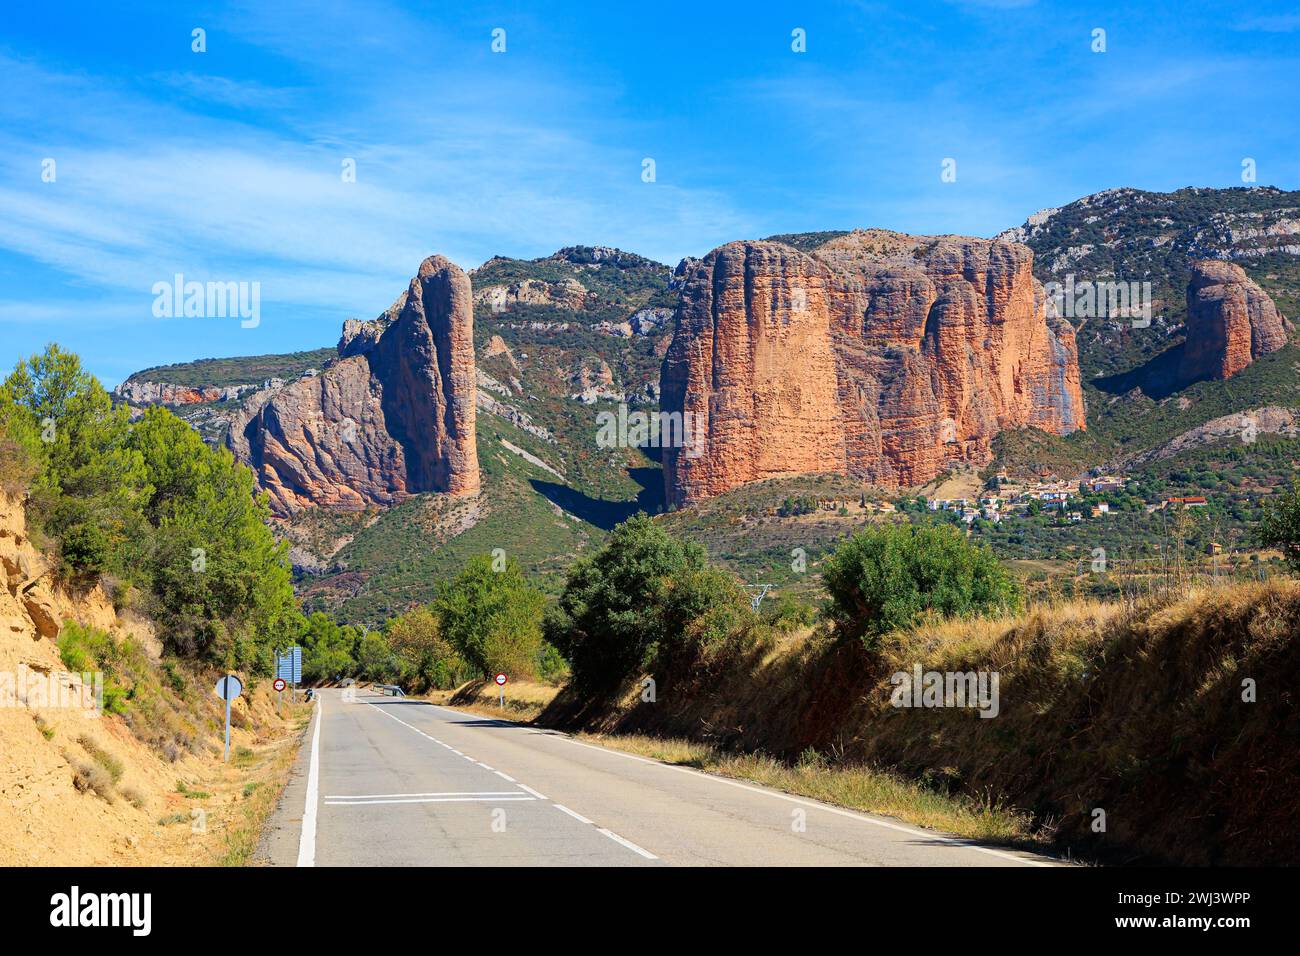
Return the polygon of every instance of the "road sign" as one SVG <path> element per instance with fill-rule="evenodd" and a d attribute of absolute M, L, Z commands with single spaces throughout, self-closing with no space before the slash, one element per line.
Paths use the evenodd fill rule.
<path fill-rule="evenodd" d="M 302 647 L 294 645 L 276 654 L 276 677 L 284 679 L 287 683 L 296 685 L 301 683 L 302 661 Z"/>
<path fill-rule="evenodd" d="M 225 715 L 225 752 L 224 759 L 228 761 L 230 745 L 231 713 L 231 702 L 239 696 L 243 689 L 242 682 L 235 676 L 229 674 L 219 679 L 214 689 L 215 693 L 226 702 Z"/>
<path fill-rule="evenodd" d="M 504 709 L 504 686 L 507 682 L 508 678 L 504 671 L 495 675 L 494 680 L 499 688 L 499 705 Z"/>
<path fill-rule="evenodd" d="M 507 675 L 503 673 L 496 674 L 494 679 L 496 683 L 500 686 L 506 685 L 508 679 Z"/>
<path fill-rule="evenodd" d="M 286 681 L 282 678 L 276 678 L 273 683 L 273 689 L 281 693 L 286 687 Z"/>

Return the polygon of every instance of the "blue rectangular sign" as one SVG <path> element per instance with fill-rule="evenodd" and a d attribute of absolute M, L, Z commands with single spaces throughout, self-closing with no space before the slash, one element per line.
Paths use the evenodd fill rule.
<path fill-rule="evenodd" d="M 302 648 L 295 645 L 282 652 L 276 654 L 276 676 L 291 684 L 297 685 L 301 683 L 302 660 Z"/>

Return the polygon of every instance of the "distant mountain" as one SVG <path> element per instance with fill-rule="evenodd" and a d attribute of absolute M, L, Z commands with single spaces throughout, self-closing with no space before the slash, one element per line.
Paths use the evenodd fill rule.
<path fill-rule="evenodd" d="M 1269 187 L 1221 189 L 1187 188 L 1163 194 L 1120 187 L 1088 196 L 1060 208 L 1042 210 L 997 237 L 1024 243 L 1035 252 L 1034 274 L 1042 283 L 1150 283 L 1152 306 L 1149 326 L 1128 315 L 1073 316 L 1088 414 L 1090 454 L 1128 455 L 1155 445 L 1230 412 L 1269 404 L 1294 405 L 1300 400 L 1292 367 L 1300 358 L 1295 345 L 1287 345 L 1223 384 L 1199 383 L 1169 371 L 1181 362 L 1181 347 L 1187 332 L 1187 291 L 1198 260 L 1221 260 L 1237 265 L 1268 296 L 1282 316 L 1294 317 L 1300 309 L 1300 191 L 1284 191 Z"/>
<path fill-rule="evenodd" d="M 1150 324 L 1132 304 L 1087 315 L 1056 313 L 1058 341 L 1073 326 L 1087 428 L 1063 435 L 1031 419 L 982 432 L 994 457 L 985 476 L 1003 467 L 1024 474 L 1045 469 L 1068 475 L 1104 468 L 1133 468 L 1147 494 L 1209 492 L 1222 539 L 1241 542 L 1258 496 L 1296 471 L 1300 456 L 1291 410 L 1300 409 L 1300 355 L 1285 321 L 1300 312 L 1300 193 L 1254 188 L 1156 193 L 1117 188 L 1035 215 L 988 246 L 1014 250 L 1017 241 L 1032 249 L 1036 296 L 1067 282 L 1150 282 Z M 480 495 L 464 498 L 422 493 L 392 506 L 370 501 L 359 512 L 308 508 L 278 526 L 292 544 L 306 606 L 329 608 L 346 620 L 375 622 L 431 595 L 434 585 L 473 555 L 503 549 L 552 590 L 574 558 L 590 550 L 614 524 L 638 510 L 665 510 L 664 480 L 657 449 L 596 446 L 597 414 L 618 408 L 658 410 L 661 368 L 675 336 L 679 301 L 704 260 L 686 259 L 675 268 L 608 246 L 573 246 L 531 261 L 497 256 L 471 271 Z M 743 486 L 663 519 L 711 548 L 714 557 L 750 581 L 778 581 L 807 591 L 805 577 L 786 568 L 791 547 L 806 548 L 811 560 L 879 508 L 886 493 L 852 477 L 822 473 Z M 125 402 L 171 404 L 216 443 L 274 388 L 288 388 L 372 348 L 405 307 L 405 293 L 374 321 L 346 323 L 339 347 L 290 355 L 208 360 L 136 372 L 117 392 Z M 1065 561 L 1095 546 L 1118 547 L 1151 532 L 1139 510 L 1121 521 L 1047 529 L 1005 523 L 994 532 L 976 527 L 1005 557 Z M 857 240 L 839 230 L 769 237 L 792 258 Z M 927 490 L 980 485 L 977 457 L 948 463 Z M 753 296 L 762 274 L 740 263 L 736 275 L 716 276 L 727 296 Z M 903 281 L 897 295 L 880 297 L 869 321 L 889 323 L 894 303 L 929 300 Z M 1198 271 L 1192 298 L 1201 310 L 1195 361 L 1184 366 L 1189 287 Z M 942 236 L 895 263 L 894 283 L 940 250 Z M 1255 411 L 1261 440 L 1249 445 L 1232 434 L 1232 423 Z M 810 353 L 800 352 L 790 365 L 789 384 L 807 377 Z M 894 359 L 881 352 L 882 389 L 899 391 L 903 379 L 884 371 Z M 782 505 L 789 497 L 822 503 L 813 517 Z M 698 368 L 699 381 L 736 371 L 728 362 Z M 976 300 L 1000 287 L 969 280 L 962 279 Z M 995 346 L 970 342 L 972 356 Z"/>

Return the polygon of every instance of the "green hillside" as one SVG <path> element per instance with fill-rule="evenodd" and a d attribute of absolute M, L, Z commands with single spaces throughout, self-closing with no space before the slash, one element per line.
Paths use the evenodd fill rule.
<path fill-rule="evenodd" d="M 299 589 L 309 608 L 327 609 L 347 621 L 374 623 L 432 595 L 435 588 L 474 555 L 501 549 L 552 594 L 574 556 L 591 551 L 614 525 L 636 511 L 662 512 L 662 472 L 649 449 L 597 447 L 598 416 L 603 412 L 658 410 L 658 373 L 672 334 L 676 287 L 669 266 L 615 248 L 575 246 L 535 260 L 495 257 L 471 273 L 475 296 L 475 343 L 481 376 L 478 441 L 484 493 L 474 504 L 432 494 L 358 516 L 311 512 L 280 530 L 298 545 Z M 1203 257 L 1231 258 L 1268 291 L 1289 318 L 1300 312 L 1300 259 L 1286 250 L 1286 221 L 1300 215 L 1300 193 L 1261 188 L 1152 193 L 1122 188 L 1083 198 L 1002 235 L 1031 246 L 1039 280 L 1150 281 L 1156 302 L 1151 327 L 1137 330 L 1120 318 L 1076 319 L 1089 429 L 1063 437 L 1032 430 L 1004 432 L 995 442 L 996 460 L 984 476 L 1003 466 L 1020 475 L 1045 468 L 1065 476 L 1123 461 L 1217 417 L 1265 405 L 1300 407 L 1300 344 L 1263 357 L 1228 382 L 1200 382 L 1168 395 L 1143 389 L 1145 370 L 1169 358 L 1181 344 L 1189 261 Z M 1255 516 L 1258 498 L 1295 472 L 1300 456 L 1294 442 L 1262 438 L 1252 447 L 1226 441 L 1139 468 L 1139 486 L 1105 519 L 1068 523 L 1045 515 L 990 525 L 978 520 L 970 532 L 1004 557 L 1035 568 L 1069 569 L 1094 548 L 1153 548 L 1166 532 L 1145 507 L 1170 494 L 1207 493 L 1213 503 L 1185 544 L 1198 549 L 1213 539 L 1233 548 L 1250 548 L 1244 529 Z M 750 584 L 773 584 L 777 594 L 815 596 L 818 563 L 834 544 L 866 520 L 881 520 L 881 495 L 848 478 L 815 475 L 754 484 L 659 518 L 670 529 L 702 543 L 713 559 Z M 235 384 L 296 375 L 333 357 L 332 348 L 284 355 L 215 359 L 145 370 L 132 377 L 186 385 Z M 211 440 L 220 440 L 226 409 L 215 405 L 180 409 Z M 806 251 L 843 234 L 843 230 L 771 236 Z M 915 508 L 894 513 L 892 520 L 933 520 Z M 794 568 L 797 548 L 806 566 Z"/>
<path fill-rule="evenodd" d="M 202 359 L 191 362 L 152 367 L 133 373 L 128 380 L 145 381 L 197 387 L 211 386 L 220 387 L 244 384 L 258 384 L 272 378 L 295 379 L 308 369 L 318 369 L 338 356 L 334 346 L 304 351 L 279 354 Z"/>

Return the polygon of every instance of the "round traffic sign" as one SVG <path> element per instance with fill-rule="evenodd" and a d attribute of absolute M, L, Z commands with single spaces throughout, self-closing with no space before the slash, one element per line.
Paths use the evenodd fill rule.
<path fill-rule="evenodd" d="M 214 689 L 217 696 L 226 701 L 232 701 L 240 696 L 242 689 L 242 683 L 235 675 L 227 675 L 218 680 Z"/>
<path fill-rule="evenodd" d="M 506 673 L 497 673 L 494 679 L 496 684 L 502 686 L 506 684 L 508 679 Z"/>
<path fill-rule="evenodd" d="M 273 683 L 273 689 L 278 692 L 284 690 L 287 685 L 283 678 L 276 678 Z"/>

